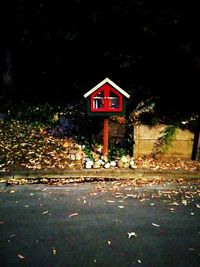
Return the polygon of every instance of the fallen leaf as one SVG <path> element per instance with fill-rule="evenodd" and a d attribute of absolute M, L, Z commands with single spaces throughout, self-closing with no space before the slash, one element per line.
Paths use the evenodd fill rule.
<path fill-rule="evenodd" d="M 72 217 L 79 215 L 77 214 L 79 213 L 75 213 L 71 214 L 68 216 L 69 218 Z"/>
<path fill-rule="evenodd" d="M 127 235 L 128 233 L 128 237 L 129 239 L 134 236 L 135 237 L 137 237 L 137 234 L 135 232 L 131 232 L 129 233 L 128 231 Z"/>
<path fill-rule="evenodd" d="M 160 225 L 153 223 L 151 224 L 156 227 L 160 227 Z"/>
<path fill-rule="evenodd" d="M 187 205 L 187 200 L 182 200 L 182 204 L 185 205 Z"/>
<path fill-rule="evenodd" d="M 10 238 L 15 237 L 15 234 L 11 235 L 10 234 Z"/>
<path fill-rule="evenodd" d="M 25 259 L 25 257 L 23 255 L 19 254 L 18 253 L 18 257 L 21 259 Z"/>
<path fill-rule="evenodd" d="M 56 255 L 57 251 L 56 251 L 55 247 L 52 247 L 52 251 L 53 255 Z"/>
<path fill-rule="evenodd" d="M 172 205 L 176 206 L 180 205 L 176 202 L 171 203 L 168 205 Z M 183 203 L 183 202 L 182 201 L 182 203 Z"/>
<path fill-rule="evenodd" d="M 48 213 L 48 209 L 47 211 L 45 211 L 44 210 L 43 215 Z"/>
<path fill-rule="evenodd" d="M 91 191 L 90 196 L 95 196 L 99 193 L 93 192 L 92 192 Z"/>

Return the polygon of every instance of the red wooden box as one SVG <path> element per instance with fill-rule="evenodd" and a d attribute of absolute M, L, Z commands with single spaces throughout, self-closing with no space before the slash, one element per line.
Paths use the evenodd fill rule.
<path fill-rule="evenodd" d="M 126 102 L 126 98 L 130 97 L 131 96 L 127 93 L 112 81 L 108 78 L 106 78 L 90 90 L 85 94 L 84 95 L 84 96 L 87 100 L 87 107 L 88 115 L 94 115 L 107 116 L 116 115 L 116 114 L 120 115 L 125 113 Z"/>

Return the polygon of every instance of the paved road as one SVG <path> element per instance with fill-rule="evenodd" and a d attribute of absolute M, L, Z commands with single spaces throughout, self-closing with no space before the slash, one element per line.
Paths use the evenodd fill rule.
<path fill-rule="evenodd" d="M 92 266 L 107 267 L 131 267 L 135 266 L 154 267 L 200 267 L 200 183 L 187 182 L 177 183 L 166 181 L 160 184 L 135 184 L 131 182 L 117 182 L 98 182 L 78 184 L 69 184 L 64 186 L 32 185 L 18 185 L 5 187 L 4 183 L 0 185 L 0 259 L 1 267 L 29 266 L 38 267 L 88 267 Z"/>

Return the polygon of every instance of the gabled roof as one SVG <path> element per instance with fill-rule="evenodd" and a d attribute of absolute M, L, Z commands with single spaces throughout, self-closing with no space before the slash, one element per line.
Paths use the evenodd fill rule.
<path fill-rule="evenodd" d="M 85 98 L 92 94 L 94 92 L 102 86 L 107 83 L 109 84 L 118 91 L 126 97 L 128 98 L 131 96 L 121 88 L 108 78 L 105 78 L 104 80 L 99 83 L 86 93 L 84 95 Z"/>

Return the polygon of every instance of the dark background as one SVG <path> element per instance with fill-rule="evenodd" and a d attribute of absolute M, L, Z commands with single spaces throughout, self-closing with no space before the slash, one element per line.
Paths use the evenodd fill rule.
<path fill-rule="evenodd" d="M 75 99 L 82 99 L 84 94 L 107 76 L 132 96 L 127 106 L 130 112 L 142 101 L 156 104 L 155 108 L 159 114 L 184 114 L 188 115 L 199 113 L 199 100 L 198 93 L 200 86 L 199 76 L 200 72 L 200 57 L 199 10 L 194 1 L 178 0 L 140 0 L 113 0 L 105 1 L 79 0 L 68 0 L 44 1 L 17 0 L 13 1 L 6 1 L 3 11 L 1 47 L 1 72 L 0 101 L 1 105 L 7 102 L 11 103 L 24 101 L 31 104 L 44 103 L 48 102 L 53 104 L 66 102 L 67 103 Z"/>

